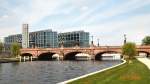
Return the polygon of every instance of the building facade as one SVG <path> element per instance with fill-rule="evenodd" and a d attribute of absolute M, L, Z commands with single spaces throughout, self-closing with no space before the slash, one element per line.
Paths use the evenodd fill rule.
<path fill-rule="evenodd" d="M 24 48 L 28 48 L 29 46 L 29 35 L 28 28 L 28 24 L 23 24 L 22 35 L 22 47 Z"/>
<path fill-rule="evenodd" d="M 58 37 L 57 39 L 58 36 L 56 31 L 53 31 L 50 29 L 46 30 L 44 30 L 32 32 L 29 33 L 29 39 L 28 43 L 29 41 L 29 46 L 27 47 L 31 48 L 35 47 L 42 48 L 50 48 L 48 47 L 53 48 L 58 47 Z M 18 34 L 14 35 L 9 35 L 9 36 L 4 38 L 5 45 L 6 45 L 9 50 L 11 44 L 15 42 L 19 43 L 22 47 L 22 45 L 21 45 L 23 40 L 22 39 L 22 34 Z"/>
<path fill-rule="evenodd" d="M 48 28 L 48 30 L 44 30 L 40 31 L 32 32 L 29 34 L 29 40 L 30 38 L 29 42 L 29 44 L 30 42 L 29 47 L 33 47 L 46 48 L 54 48 L 58 47 L 58 37 L 57 39 L 58 35 L 56 31 L 49 30 Z"/>
<path fill-rule="evenodd" d="M 17 34 L 15 35 L 9 35 L 9 36 L 4 38 L 4 45 L 5 51 L 10 50 L 11 44 L 15 42 L 19 43 L 21 47 L 22 45 L 22 35 L 21 34 Z"/>
<path fill-rule="evenodd" d="M 79 31 L 73 31 L 73 32 L 59 33 L 58 35 L 58 39 L 59 47 L 60 47 L 62 43 L 64 47 L 73 47 L 77 45 L 81 47 L 89 47 L 89 32 Z"/>

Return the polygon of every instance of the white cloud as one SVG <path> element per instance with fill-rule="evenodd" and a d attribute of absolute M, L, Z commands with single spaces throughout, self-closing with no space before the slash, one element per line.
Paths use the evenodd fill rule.
<path fill-rule="evenodd" d="M 63 2 L 62 1 L 54 0 L 41 0 L 43 1 L 39 0 L 34 0 L 30 3 L 34 3 L 31 7 L 30 11 L 28 12 L 30 13 L 24 13 L 26 14 L 23 20 L 24 21 L 29 23 L 32 24 L 36 23 L 45 17 L 55 13 L 57 9 Z"/>
<path fill-rule="evenodd" d="M 105 39 L 109 38 L 110 42 L 106 42 L 105 41 L 102 43 L 113 44 L 121 44 L 122 40 L 123 39 L 118 39 L 124 36 L 123 35 L 123 34 L 127 34 L 128 38 L 128 41 L 132 41 L 137 43 L 139 44 L 144 37 L 145 35 L 149 35 L 149 30 L 150 32 L 149 26 L 150 28 L 150 23 L 149 18 L 150 20 L 150 15 L 149 14 L 145 15 L 144 15 L 133 17 L 127 20 L 123 21 L 116 21 L 103 24 L 99 25 L 91 26 L 90 28 L 86 28 L 91 30 L 88 30 L 94 34 L 96 34 L 96 36 L 101 35 L 102 37 L 100 38 L 105 38 L 102 40 L 107 40 Z M 111 41 L 115 40 L 117 41 L 115 42 L 111 42 Z"/>
<path fill-rule="evenodd" d="M 129 0 L 128 2 L 120 4 L 121 5 L 115 5 L 111 7 L 113 8 L 110 8 L 107 10 L 100 13 L 101 14 L 98 13 L 90 17 L 89 18 L 86 22 L 85 20 L 85 24 L 89 24 L 94 21 L 98 19 L 104 19 L 109 18 L 113 16 L 116 16 L 122 13 L 126 13 L 141 7 L 145 5 L 150 4 L 150 0 L 144 0 L 146 1 L 140 0 Z"/>
<path fill-rule="evenodd" d="M 1 37 L 17 33 L 21 33 L 21 27 L 22 23 L 28 23 L 32 26 L 33 25 L 34 26 L 41 21 L 45 17 L 57 14 L 66 14 L 66 16 L 72 15 L 69 18 L 68 22 L 64 20 L 60 19 L 60 20 L 58 18 L 58 22 L 61 21 L 65 24 L 65 27 L 61 27 L 64 24 L 59 24 L 54 27 L 58 32 L 84 30 L 89 32 L 96 38 L 94 39 L 96 42 L 98 37 L 100 40 L 100 44 L 103 45 L 118 45 L 122 44 L 123 40 L 123 34 L 127 34 L 128 40 L 130 41 L 134 41 L 138 43 L 140 43 L 141 39 L 146 35 L 149 35 L 150 19 L 150 14 L 146 14 L 134 16 L 129 18 L 127 18 L 124 20 L 114 20 L 105 22 L 102 24 L 91 24 L 89 23 L 91 23 L 97 20 L 108 19 L 113 16 L 116 16 L 123 13 L 127 13 L 137 9 L 145 5 L 150 4 L 150 0 L 127 0 L 127 2 L 118 4 L 111 4 L 110 8 L 105 8 L 105 6 L 109 6 L 108 1 L 106 0 L 97 0 L 93 1 L 87 0 L 74 0 L 66 1 L 68 0 L 63 1 L 57 0 L 25 0 L 20 1 L 20 4 L 15 7 L 11 8 L 11 7 L 7 0 L 2 0 L 4 1 L 0 1 L 0 8 L 2 8 L 6 9 L 5 13 L 1 16 L 0 17 L 0 23 L 1 21 L 0 27 L 2 31 L 1 31 L 0 35 Z M 78 23 L 82 24 L 76 27 L 66 27 L 68 25 L 66 24 L 70 25 L 70 23 L 77 25 L 77 22 Z M 75 10 L 79 10 L 77 12 L 80 16 L 73 16 L 73 13 L 77 13 L 76 12 Z M 85 24 L 90 24 L 90 25 L 83 25 Z M 66 8 L 61 8 L 64 6 Z M 101 10 L 99 12 L 99 9 L 103 9 Z M 50 21 L 48 25 L 51 24 Z M 61 25 L 59 28 L 58 25 Z M 38 30 L 42 30 L 40 29 L 35 29 Z M 57 23 L 57 19 L 56 22 L 53 23 Z M 44 27 L 47 28 L 49 27 Z"/>
<path fill-rule="evenodd" d="M 140 44 L 142 39 L 147 35 L 150 35 L 149 33 L 150 29 L 149 30 L 150 24 L 150 14 L 143 14 L 145 15 L 135 16 L 122 21 L 115 21 L 109 22 L 102 24 L 93 25 L 78 27 L 73 27 L 64 29 L 62 32 L 76 31 L 80 30 L 84 30 L 90 32 L 90 34 L 94 36 L 94 40 L 97 45 L 97 40 L 99 37 L 100 41 L 100 44 L 103 45 L 120 45 L 122 44 L 124 39 L 123 40 L 123 35 L 126 34 L 127 34 L 128 41 L 132 41 L 137 43 Z"/>
<path fill-rule="evenodd" d="M 107 1 L 101 0 L 96 3 L 96 5 L 91 9 L 89 7 L 87 11 L 84 11 L 84 13 L 81 13 L 81 15 L 80 16 L 74 19 L 72 23 L 74 24 L 82 20 L 84 20 L 86 18 L 87 19 L 89 16 L 93 16 L 93 14 L 90 13 L 92 13 L 101 7 L 102 7 L 107 4 L 106 3 Z M 81 10 L 82 10 L 82 7 L 81 7 Z M 83 7 L 84 7 L 84 6 Z M 84 9 L 85 9 L 85 8 Z"/>

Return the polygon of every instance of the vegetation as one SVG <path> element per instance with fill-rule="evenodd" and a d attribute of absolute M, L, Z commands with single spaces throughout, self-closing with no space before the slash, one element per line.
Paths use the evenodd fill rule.
<path fill-rule="evenodd" d="M 134 58 L 135 55 L 136 57 L 137 52 L 136 51 L 136 47 L 135 43 L 129 42 L 125 44 L 124 45 L 122 48 L 122 53 L 124 56 L 124 57 L 128 59 L 129 57 L 129 61 L 130 60 Z"/>
<path fill-rule="evenodd" d="M 4 47 L 2 42 L 0 42 L 0 54 L 1 54 Z"/>
<path fill-rule="evenodd" d="M 142 41 L 142 45 L 150 45 L 150 36 L 146 36 Z"/>
<path fill-rule="evenodd" d="M 17 57 L 15 56 L 19 55 L 20 51 L 20 45 L 17 43 L 13 43 L 11 46 L 11 52 L 12 56 Z"/>
<path fill-rule="evenodd" d="M 67 84 L 149 84 L 150 76 L 150 70 L 142 63 L 135 59 L 133 59 L 133 63 L 129 64 L 130 63 L 126 63 L 122 65 L 112 69 L 105 71 L 104 72 L 95 74 L 96 75 L 89 76 L 85 78 L 80 79 L 69 83 Z"/>

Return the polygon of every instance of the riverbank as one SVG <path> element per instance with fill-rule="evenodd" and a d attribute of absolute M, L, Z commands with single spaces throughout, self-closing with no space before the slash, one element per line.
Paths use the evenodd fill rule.
<path fill-rule="evenodd" d="M 60 84 L 66 84 L 71 82 L 74 81 L 84 78 L 85 78 L 92 75 L 103 72 L 104 71 L 114 68 L 123 64 L 127 62 L 124 60 L 122 60 L 123 62 L 113 66 L 106 68 L 105 68 L 101 70 L 96 71 L 88 74 L 77 77 L 63 82 L 57 83 Z"/>
<path fill-rule="evenodd" d="M 148 58 L 136 58 L 143 63 L 150 69 L 150 59 Z"/>
<path fill-rule="evenodd" d="M 0 63 L 4 63 L 15 62 L 19 62 L 19 59 L 15 58 L 0 58 Z"/>
<path fill-rule="evenodd" d="M 150 79 L 150 71 L 147 66 L 135 59 L 134 58 L 133 63 L 126 63 L 122 65 L 112 69 L 105 71 L 101 72 L 103 73 L 98 73 L 87 77 L 85 78 L 80 79 L 69 83 L 67 84 L 110 84 L 108 83 L 115 84 L 119 84 L 117 83 L 122 84 L 148 84 L 148 83 Z"/>

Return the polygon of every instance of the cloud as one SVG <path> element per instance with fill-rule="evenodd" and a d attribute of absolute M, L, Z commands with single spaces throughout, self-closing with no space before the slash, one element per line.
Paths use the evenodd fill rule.
<path fill-rule="evenodd" d="M 127 13 L 131 11 L 135 10 L 145 5 L 150 4 L 150 0 L 144 0 L 146 1 L 140 0 L 128 0 L 127 2 L 116 5 L 114 5 L 110 8 L 105 11 L 98 13 L 97 13 L 94 15 L 90 17 L 89 18 L 86 22 L 85 20 L 85 24 L 87 24 L 94 23 L 92 22 L 99 20 L 97 21 L 102 20 L 115 16 L 118 16 L 120 14 Z"/>
<path fill-rule="evenodd" d="M 23 23 L 29 23 L 31 31 L 45 29 L 50 28 L 47 26 L 42 27 L 44 28 L 38 29 L 42 26 L 39 27 L 40 23 L 42 25 L 44 24 L 49 25 L 53 24 L 55 26 L 49 27 L 59 32 L 73 31 L 84 30 L 90 32 L 94 37 L 95 42 L 97 43 L 97 38 L 101 39 L 100 40 L 100 44 L 103 45 L 121 45 L 123 42 L 123 34 L 127 34 L 128 40 L 129 41 L 133 41 L 139 44 L 144 36 L 149 34 L 150 28 L 149 30 L 150 24 L 150 15 L 148 12 L 140 14 L 133 12 L 137 10 L 141 10 L 142 7 L 150 4 L 150 0 L 117 0 L 119 1 L 113 0 L 68 0 L 70 1 L 64 0 L 63 1 L 57 0 L 13 0 L 15 1 L 0 0 L 0 27 L 3 32 L 0 32 L 0 36 L 3 37 L 8 35 L 17 33 L 21 33 L 22 22 Z"/>

